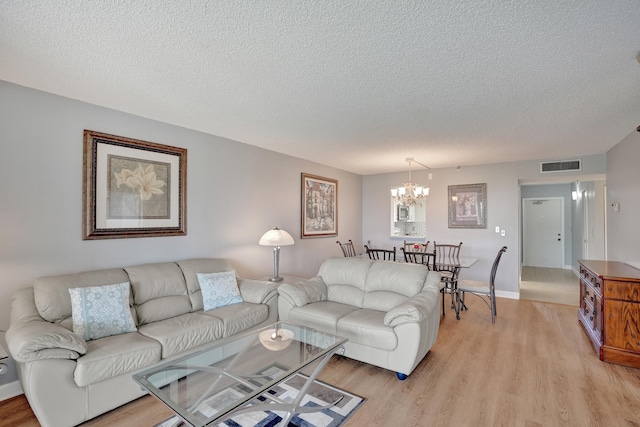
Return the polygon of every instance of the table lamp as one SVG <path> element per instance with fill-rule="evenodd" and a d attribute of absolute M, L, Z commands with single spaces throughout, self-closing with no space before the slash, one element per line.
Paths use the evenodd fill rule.
<path fill-rule="evenodd" d="M 266 232 L 261 238 L 258 245 L 267 246 L 273 246 L 274 258 L 274 277 L 268 279 L 270 280 L 268 281 L 277 282 L 284 280 L 279 275 L 279 260 L 280 246 L 294 245 L 294 241 L 291 235 L 287 232 L 276 227 L 275 228 Z"/>

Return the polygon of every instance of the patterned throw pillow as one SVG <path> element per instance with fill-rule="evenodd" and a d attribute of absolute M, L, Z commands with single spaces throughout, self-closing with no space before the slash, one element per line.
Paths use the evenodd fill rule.
<path fill-rule="evenodd" d="M 235 270 L 216 273 L 197 273 L 198 279 L 202 293 L 204 311 L 206 311 L 224 306 L 243 302 L 236 280 Z"/>
<path fill-rule="evenodd" d="M 129 292 L 130 286 L 129 282 L 119 284 L 90 287 L 73 288 L 69 289 L 72 307 L 73 331 L 86 341 L 114 335 L 138 331 L 132 317 L 129 305 Z"/>

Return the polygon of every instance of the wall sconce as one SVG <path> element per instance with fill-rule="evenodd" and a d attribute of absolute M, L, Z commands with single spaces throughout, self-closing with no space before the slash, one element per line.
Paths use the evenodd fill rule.
<path fill-rule="evenodd" d="M 572 196 L 572 200 L 576 201 L 578 198 L 578 192 L 576 191 L 572 191 L 571 196 Z"/>

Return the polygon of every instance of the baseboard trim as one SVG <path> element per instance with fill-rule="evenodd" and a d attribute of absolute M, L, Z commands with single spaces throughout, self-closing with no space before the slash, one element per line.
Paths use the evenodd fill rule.
<path fill-rule="evenodd" d="M 498 297 L 510 299 L 514 299 L 519 300 L 520 296 L 519 292 L 502 291 L 496 290 L 496 296 Z"/>
<path fill-rule="evenodd" d="M 0 401 L 6 400 L 19 395 L 23 394 L 23 391 L 19 382 L 17 380 L 10 383 L 5 384 L 0 386 Z"/>

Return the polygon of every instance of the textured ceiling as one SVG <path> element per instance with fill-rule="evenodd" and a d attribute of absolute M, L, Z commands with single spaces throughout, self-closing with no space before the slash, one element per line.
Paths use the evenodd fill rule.
<path fill-rule="evenodd" d="M 123 0 L 0 0 L 0 79 L 76 99 L 244 142 L 365 175 L 405 170 L 408 155 L 434 168 L 517 160 L 562 158 L 605 152 L 640 125 L 640 0 L 467 0 L 385 0 L 245 1 L 153 0 L 132 2 Z"/>

